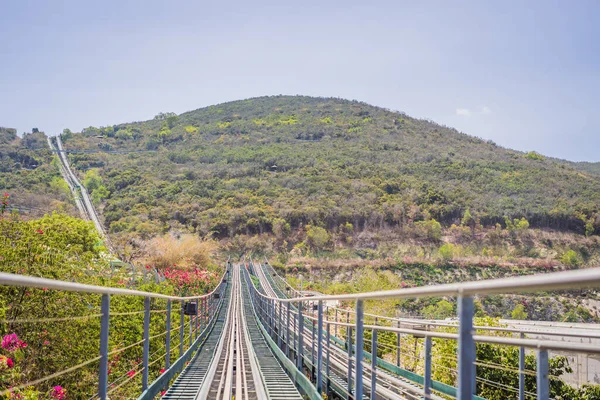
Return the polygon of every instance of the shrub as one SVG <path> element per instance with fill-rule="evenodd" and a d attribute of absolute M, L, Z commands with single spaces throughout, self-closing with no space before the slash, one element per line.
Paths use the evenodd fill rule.
<path fill-rule="evenodd" d="M 454 257 L 455 247 L 454 245 L 450 243 L 445 243 L 447 244 L 442 245 L 438 251 L 440 256 L 442 260 L 446 261 L 450 261 Z"/>
<path fill-rule="evenodd" d="M 439 241 L 441 238 L 442 232 L 442 228 L 440 223 L 434 219 L 429 220 L 416 222 L 415 225 L 420 235 L 425 237 L 428 239 Z"/>
<path fill-rule="evenodd" d="M 307 226 L 307 243 L 314 251 L 323 250 L 329 243 L 331 238 L 328 232 L 323 228 L 315 226 Z"/>
<path fill-rule="evenodd" d="M 561 262 L 566 265 L 570 267 L 576 267 L 580 265 L 581 261 L 577 253 L 573 250 L 569 250 L 565 252 L 561 258 Z"/>
<path fill-rule="evenodd" d="M 517 304 L 513 310 L 511 314 L 511 318 L 517 320 L 523 320 L 527 319 L 528 315 L 525 311 L 524 306 L 523 304 Z"/>
<path fill-rule="evenodd" d="M 149 243 L 149 256 L 145 262 L 160 269 L 175 266 L 187 268 L 198 267 L 205 267 L 212 264 L 212 257 L 216 249 L 216 245 L 212 240 L 203 241 L 199 237 L 192 235 L 182 235 L 180 239 L 168 234 L 166 235 L 153 238 Z"/>

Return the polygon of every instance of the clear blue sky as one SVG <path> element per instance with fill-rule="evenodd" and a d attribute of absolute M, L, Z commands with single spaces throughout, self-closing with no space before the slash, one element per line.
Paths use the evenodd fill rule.
<path fill-rule="evenodd" d="M 594 0 L 558 1 L 352 1 L 192 1 L 108 0 L 94 2 L 77 0 L 3 0 L 0 5 L 0 126 L 16 127 L 20 133 L 36 127 L 53 135 L 67 128 L 73 129 L 149 119 L 160 111 L 182 112 L 226 101 L 271 94 L 304 94 L 355 99 L 425 118 L 518 150 L 535 150 L 548 155 L 575 160 L 600 161 L 600 2 Z"/>

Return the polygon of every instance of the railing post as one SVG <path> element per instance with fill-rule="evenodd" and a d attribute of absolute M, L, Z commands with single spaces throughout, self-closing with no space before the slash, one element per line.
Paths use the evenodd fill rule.
<path fill-rule="evenodd" d="M 311 319 L 311 361 L 313 374 L 312 375 L 314 379 L 314 373 L 316 365 L 315 360 L 315 321 Z"/>
<path fill-rule="evenodd" d="M 338 320 L 338 310 L 336 306 L 335 311 L 335 320 L 336 324 L 334 329 L 335 331 L 335 336 L 338 337 L 338 324 L 337 326 Z"/>
<path fill-rule="evenodd" d="M 457 399 L 462 400 L 471 400 L 475 392 L 475 364 L 476 350 L 473 338 L 473 321 L 474 307 L 473 298 L 469 296 L 465 296 L 461 294 L 458 299 L 459 334 L 458 351 L 458 394 Z"/>
<path fill-rule="evenodd" d="M 346 330 L 347 336 L 347 361 L 348 359 L 347 368 L 347 385 L 348 399 L 352 398 L 351 397 L 352 391 L 352 356 L 353 352 L 352 337 L 352 329 L 349 325 Z"/>
<path fill-rule="evenodd" d="M 537 400 L 549 400 L 549 369 L 548 350 L 539 350 L 537 357 L 537 372 L 536 376 L 537 388 Z"/>
<path fill-rule="evenodd" d="M 327 331 L 326 352 L 326 372 L 325 374 L 327 378 L 327 382 L 326 393 L 329 397 L 331 383 L 330 380 L 330 335 L 330 323 L 328 322 L 326 328 L 327 326 Z"/>
<path fill-rule="evenodd" d="M 184 311 L 184 302 L 182 299 L 181 303 L 180 318 L 180 330 L 179 334 L 180 338 L 179 349 L 179 357 L 183 357 L 184 341 L 184 324 L 185 320 Z"/>
<path fill-rule="evenodd" d="M 102 316 L 101 319 L 100 342 L 100 356 L 101 356 L 99 368 L 99 384 L 98 393 L 101 400 L 107 400 L 108 374 L 108 358 L 109 336 L 110 305 L 110 295 L 106 294 L 103 294 L 101 300 L 101 312 Z"/>
<path fill-rule="evenodd" d="M 525 349 L 522 345 L 519 349 L 519 389 L 518 400 L 525 400 L 525 372 L 524 374 L 525 368 Z M 525 335 L 522 331 L 520 334 L 520 338 L 523 339 L 525 338 Z"/>
<path fill-rule="evenodd" d="M 304 323 L 302 313 L 302 303 L 301 300 L 298 304 L 298 312 L 297 316 L 298 320 L 298 336 L 297 351 L 296 349 L 297 355 L 297 367 L 302 373 L 303 369 L 303 361 L 302 357 L 303 349 L 303 329 Z"/>
<path fill-rule="evenodd" d="M 322 366 L 323 348 L 322 344 L 323 330 L 323 301 L 318 301 L 318 327 L 317 336 L 318 340 L 317 353 L 317 391 L 322 394 Z"/>
<path fill-rule="evenodd" d="M 377 330 L 373 329 L 372 333 L 371 350 L 371 382 L 370 399 L 376 400 L 377 366 Z M 375 326 L 377 323 L 375 321 Z M 374 320 L 377 321 L 377 319 Z"/>
<path fill-rule="evenodd" d="M 270 304 L 271 324 L 271 328 L 273 340 L 275 340 L 277 335 L 276 331 L 275 312 L 275 300 L 273 299 L 271 299 Z"/>
<path fill-rule="evenodd" d="M 276 324 L 277 340 L 277 344 L 280 349 L 282 348 L 282 342 L 281 338 L 282 334 L 281 325 L 281 310 L 280 303 L 276 301 L 275 306 Z"/>
<path fill-rule="evenodd" d="M 396 363 L 399 368 L 401 367 L 401 334 L 399 331 L 397 334 L 397 348 L 396 359 Z M 399 328 L 402 326 L 401 325 L 400 321 L 397 321 L 397 328 Z"/>
<path fill-rule="evenodd" d="M 167 302 L 166 326 L 166 342 L 165 346 L 166 348 L 165 365 L 165 369 L 169 369 L 170 365 L 171 333 L 171 313 L 172 303 L 170 299 Z"/>
<path fill-rule="evenodd" d="M 189 318 L 189 346 L 188 348 L 192 346 L 193 340 L 193 315 L 190 315 Z"/>
<path fill-rule="evenodd" d="M 196 330 L 195 335 L 195 339 L 197 339 L 199 335 L 200 322 L 199 319 L 199 301 L 197 298 L 196 303 L 196 312 L 194 317 L 195 317 L 196 326 L 195 328 Z"/>
<path fill-rule="evenodd" d="M 362 362 L 363 358 L 364 336 L 364 305 L 363 300 L 356 300 L 356 341 L 355 364 L 355 399 L 362 399 L 363 395 L 363 367 Z"/>
<path fill-rule="evenodd" d="M 143 362 L 142 385 L 142 391 L 145 391 L 148 387 L 148 367 L 149 363 L 150 331 L 150 301 L 151 301 L 150 297 L 145 297 L 144 300 L 145 313 L 144 314 L 144 329 Z"/>
<path fill-rule="evenodd" d="M 289 359 L 291 357 L 290 344 L 291 343 L 290 338 L 290 323 L 291 325 L 290 318 L 290 313 L 291 315 L 290 306 L 290 302 L 287 302 L 286 305 L 286 343 L 285 341 L 286 349 L 286 353 Z"/>
<path fill-rule="evenodd" d="M 430 336 L 425 336 L 425 351 L 424 374 L 424 394 L 425 399 L 429 399 L 431 394 L 431 385 L 432 381 L 431 379 L 432 367 L 431 358 L 432 340 Z"/>

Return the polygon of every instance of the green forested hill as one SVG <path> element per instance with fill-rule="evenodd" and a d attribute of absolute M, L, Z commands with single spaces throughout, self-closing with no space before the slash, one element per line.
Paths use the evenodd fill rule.
<path fill-rule="evenodd" d="M 280 232 L 306 224 L 319 225 L 333 231 L 347 222 L 357 229 L 412 225 L 415 221 L 435 219 L 447 225 L 459 222 L 467 210 L 484 225 L 503 224 L 506 217 L 526 217 L 533 226 L 572 230 L 583 233 L 586 226 L 599 229 L 600 178 L 532 152 L 527 154 L 507 149 L 437 124 L 355 101 L 297 96 L 274 96 L 237 101 L 200 109 L 179 115 L 161 113 L 153 120 L 98 128 L 90 127 L 77 134 L 66 130 L 63 137 L 67 149 L 101 151 L 93 153 L 71 155 L 74 165 L 82 172 L 88 169 L 87 179 L 98 191 L 95 201 L 102 202 L 105 221 L 111 232 L 135 232 L 146 235 L 174 228 L 225 237 L 241 233 Z"/>
<path fill-rule="evenodd" d="M 53 162 L 53 156 L 48 146 L 45 134 L 37 131 L 18 137 L 14 129 L 0 127 L 0 191 L 10 194 L 9 206 L 16 208 L 25 213 L 35 215 L 40 215 L 54 210 L 75 211 L 67 184 L 63 180 L 57 167 Z"/>

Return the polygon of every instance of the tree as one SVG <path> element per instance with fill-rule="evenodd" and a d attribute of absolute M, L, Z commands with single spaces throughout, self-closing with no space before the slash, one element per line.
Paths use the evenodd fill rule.
<path fill-rule="evenodd" d="M 565 252 L 561 258 L 561 262 L 566 265 L 570 267 L 576 267 L 580 265 L 581 264 L 581 260 L 579 258 L 578 254 L 573 250 L 569 250 Z"/>
<path fill-rule="evenodd" d="M 425 318 L 432 319 L 443 319 L 451 317 L 455 314 L 453 304 L 443 299 L 434 305 L 430 305 L 424 308 L 422 313 Z"/>
<path fill-rule="evenodd" d="M 307 228 L 307 240 L 306 238 L 307 243 L 312 249 L 316 251 L 323 250 L 328 244 L 330 240 L 330 236 L 328 232 L 323 228 L 315 226 L 310 226 L 310 224 Z"/>
<path fill-rule="evenodd" d="M 517 320 L 523 320 L 527 319 L 528 315 L 525 311 L 524 306 L 523 304 L 517 304 L 515 308 L 513 310 L 511 314 L 511 318 Z"/>
<path fill-rule="evenodd" d="M 463 215 L 463 217 L 461 221 L 461 223 L 463 226 L 467 226 L 473 228 L 476 222 L 471 213 L 469 208 L 467 208 Z"/>
<path fill-rule="evenodd" d="M 455 246 L 451 243 L 445 243 L 445 244 L 441 246 L 439 250 L 439 254 L 442 260 L 447 262 L 448 261 L 452 260 L 453 256 L 454 258 Z"/>
<path fill-rule="evenodd" d="M 594 226 L 592 221 L 588 221 L 585 226 L 585 235 L 588 237 L 594 234 L 595 230 Z"/>

